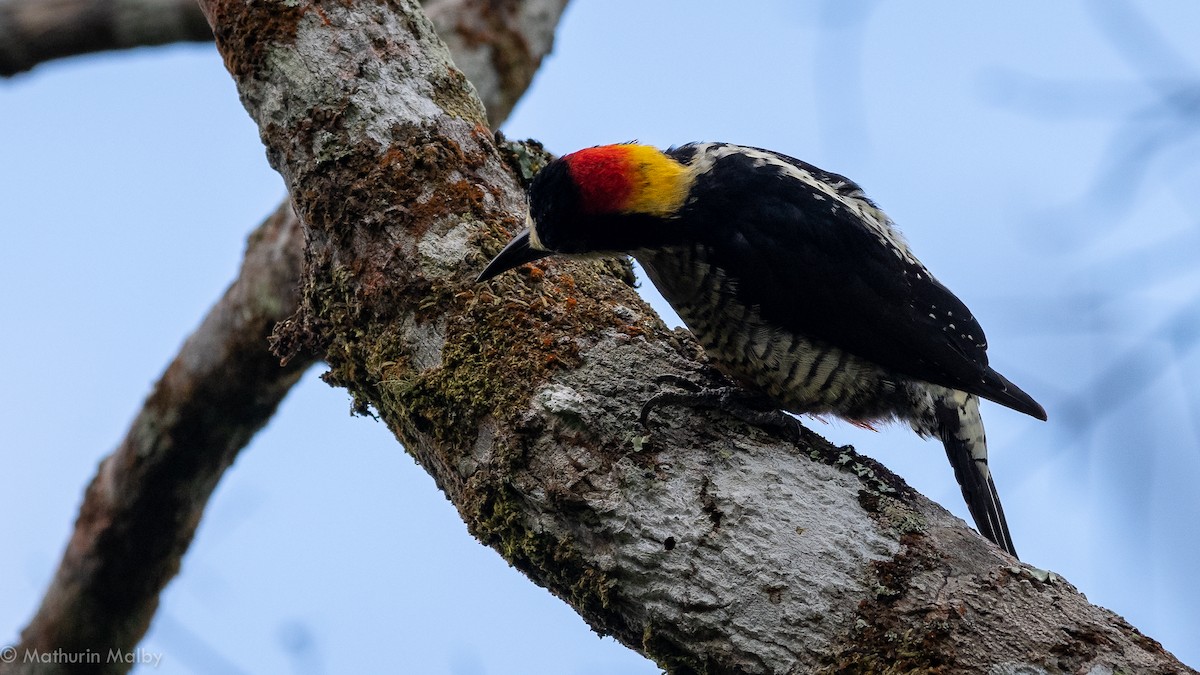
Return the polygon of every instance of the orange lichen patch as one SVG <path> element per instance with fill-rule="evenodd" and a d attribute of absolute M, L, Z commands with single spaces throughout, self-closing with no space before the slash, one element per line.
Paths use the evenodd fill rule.
<path fill-rule="evenodd" d="M 225 57 L 225 65 L 238 81 L 245 81 L 253 78 L 263 69 L 266 54 L 277 45 L 294 43 L 299 22 L 313 6 L 306 4 L 293 5 L 270 3 L 250 3 L 228 0 L 219 0 L 205 4 L 210 18 L 210 24 L 215 26 L 214 36 L 220 52 Z"/>

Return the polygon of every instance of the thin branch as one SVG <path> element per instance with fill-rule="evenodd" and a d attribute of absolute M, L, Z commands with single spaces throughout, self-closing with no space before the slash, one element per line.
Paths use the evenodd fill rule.
<path fill-rule="evenodd" d="M 715 415 L 669 409 L 649 438 L 637 422 L 639 405 L 651 394 L 653 375 L 671 373 L 703 381 L 710 375 L 694 342 L 667 329 L 614 270 L 593 263 L 552 261 L 480 286 L 472 278 L 526 217 L 522 192 L 493 144 L 481 107 L 415 3 L 344 0 L 290 7 L 230 0 L 204 0 L 223 56 L 303 219 L 308 245 L 301 312 L 283 332 L 284 343 L 320 350 L 331 367 L 327 380 L 347 387 L 362 409 L 373 408 L 451 499 L 474 534 L 534 580 L 564 599 L 594 627 L 679 673 L 924 670 L 950 672 L 1185 670 L 1175 659 L 1115 615 L 1091 605 L 1071 586 L 1015 562 L 879 466 L 808 434 L 798 446 Z"/>
<path fill-rule="evenodd" d="M 211 30 L 194 0 L 23 0 L 0 0 L 0 77 L 7 77 L 29 70 L 39 64 L 50 60 L 102 51 L 185 42 L 206 42 L 212 40 Z"/>
<path fill-rule="evenodd" d="M 297 359 L 284 368 L 265 346 L 276 324 L 294 312 L 299 301 L 295 284 L 301 265 L 299 223 L 290 207 L 284 205 L 251 235 L 239 276 L 187 341 L 156 385 L 119 448 L 104 460 L 87 490 L 71 540 L 39 611 L 22 633 L 15 663 L 0 667 L 1 672 L 46 672 L 37 655 L 61 651 L 73 654 L 127 652 L 142 638 L 156 609 L 160 591 L 176 573 L 217 481 L 257 430 L 268 421 L 281 400 L 313 360 Z M 129 664 L 104 662 L 101 672 L 125 672 Z"/>
<path fill-rule="evenodd" d="M 450 50 L 456 67 L 463 71 L 474 86 L 488 114 L 488 122 L 496 129 L 506 119 L 517 101 L 527 89 L 542 60 L 552 50 L 554 31 L 568 0 L 505 0 L 486 2 L 474 0 L 427 0 L 422 6 Z"/>
<path fill-rule="evenodd" d="M 1123 58 L 1142 75 L 1142 81 L 1158 89 L 1164 105 L 1170 105 L 1177 95 L 1176 87 L 1172 83 L 1162 81 L 1166 77 L 1195 82 L 1197 76 L 1196 67 L 1170 45 L 1159 30 L 1150 23 L 1139 8 L 1123 0 L 1092 0 L 1086 4 L 1097 26 Z M 1187 109 L 1180 113 L 1188 114 Z"/>

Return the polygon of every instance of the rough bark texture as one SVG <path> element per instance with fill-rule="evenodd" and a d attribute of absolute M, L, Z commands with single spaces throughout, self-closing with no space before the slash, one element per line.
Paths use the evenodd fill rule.
<path fill-rule="evenodd" d="M 329 381 L 349 388 L 362 410 L 374 409 L 450 497 L 475 535 L 573 606 L 593 627 L 648 655 L 673 672 L 788 673 L 818 670 L 857 672 L 1182 672 L 1182 665 L 1115 615 L 1092 605 L 1062 580 L 1049 581 L 1003 554 L 876 464 L 810 436 L 797 446 L 717 416 L 672 409 L 655 415 L 661 424 L 648 439 L 636 423 L 639 405 L 653 392 L 653 375 L 668 373 L 710 379 L 691 340 L 665 329 L 611 265 L 551 262 L 477 286 L 472 277 L 525 218 L 521 190 L 487 128 L 482 108 L 416 3 L 204 1 L 219 48 L 302 217 L 307 243 L 302 308 L 280 335 L 283 350 L 317 353 L 330 363 Z"/>
<path fill-rule="evenodd" d="M 9 76 L 29 70 L 40 63 L 54 59 L 101 51 L 190 41 L 199 42 L 212 40 L 211 30 L 194 0 L 0 0 L 0 76 Z"/>
<path fill-rule="evenodd" d="M 188 340 L 156 385 L 119 448 L 104 460 L 87 490 L 71 540 L 40 609 L 21 635 L 13 663 L 0 663 L 0 673 L 34 673 L 79 672 L 68 665 L 41 662 L 42 655 L 128 652 L 142 638 L 156 609 L 159 592 L 176 573 L 216 482 L 256 431 L 269 420 L 276 407 L 310 362 L 299 358 L 286 368 L 265 348 L 274 325 L 294 311 L 299 301 L 295 283 L 302 262 L 296 242 L 302 236 L 297 218 L 286 204 L 251 235 L 240 275 Z M 125 672 L 130 665 L 102 658 L 95 672 Z"/>
<path fill-rule="evenodd" d="M 554 29 L 568 0 L 494 0 L 484 3 L 473 0 L 431 0 L 423 3 L 426 12 L 450 50 L 456 66 L 469 77 L 487 111 L 489 123 L 495 128 L 508 116 L 516 102 L 528 87 L 544 55 L 549 54 L 553 41 Z"/>

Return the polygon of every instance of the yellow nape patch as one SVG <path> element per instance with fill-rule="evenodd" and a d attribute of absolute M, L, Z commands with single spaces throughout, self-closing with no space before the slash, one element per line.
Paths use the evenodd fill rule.
<path fill-rule="evenodd" d="M 630 198 L 623 210 L 627 212 L 637 212 L 663 217 L 672 215 L 684 205 L 694 177 L 686 166 L 670 158 L 654 147 L 643 145 L 628 145 L 622 147 L 626 150 L 632 182 Z"/>

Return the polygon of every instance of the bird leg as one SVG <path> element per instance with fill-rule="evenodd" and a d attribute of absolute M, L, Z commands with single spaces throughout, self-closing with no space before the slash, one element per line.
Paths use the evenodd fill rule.
<path fill-rule="evenodd" d="M 658 407 L 672 405 L 703 409 L 714 409 L 722 411 L 746 423 L 781 435 L 793 443 L 801 437 L 801 426 L 798 420 L 780 410 L 776 404 L 765 395 L 736 386 L 705 388 L 687 378 L 667 373 L 656 378 L 656 385 L 672 385 L 686 391 L 659 391 L 642 405 L 639 419 L 643 428 L 650 429 L 650 414 Z"/>

